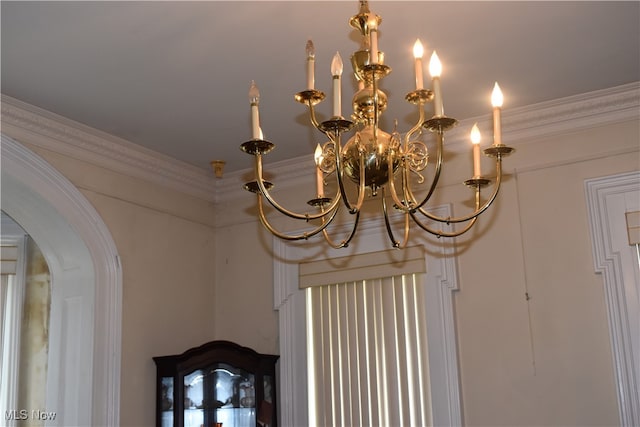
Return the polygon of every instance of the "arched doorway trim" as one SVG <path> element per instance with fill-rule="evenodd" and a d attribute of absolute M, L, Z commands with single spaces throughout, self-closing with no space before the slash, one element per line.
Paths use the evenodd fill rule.
<path fill-rule="evenodd" d="M 11 138 L 2 133 L 2 209 L 15 219 L 38 243 L 48 263 L 58 270 L 57 276 L 52 274 L 53 283 L 69 270 L 80 276 L 80 280 L 92 287 L 93 328 L 88 328 L 93 344 L 90 378 L 89 382 L 92 386 L 90 415 L 82 415 L 82 408 L 78 408 L 81 418 L 89 416 L 92 425 L 119 426 L 120 384 L 122 274 L 118 254 L 112 237 L 97 211 L 72 183 L 39 156 Z M 87 271 L 91 277 L 86 279 Z"/>

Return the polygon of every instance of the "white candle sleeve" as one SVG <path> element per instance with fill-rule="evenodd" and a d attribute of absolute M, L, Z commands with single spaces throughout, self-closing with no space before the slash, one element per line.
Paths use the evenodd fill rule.
<path fill-rule="evenodd" d="M 331 66 L 331 73 L 333 77 L 333 116 L 337 117 L 341 117 L 341 77 L 343 70 L 343 63 L 341 58 L 339 52 L 336 52 L 332 61 Z"/>
<path fill-rule="evenodd" d="M 341 116 L 341 80 L 340 76 L 333 76 L 333 114 L 336 118 Z"/>
<path fill-rule="evenodd" d="M 422 63 L 422 59 L 420 58 L 415 58 L 415 72 L 416 86 L 416 90 L 419 90 L 423 89 L 424 85 L 423 80 Z"/>
<path fill-rule="evenodd" d="M 473 174 L 474 178 L 482 177 L 481 176 L 481 167 L 480 148 L 479 144 L 473 144 Z"/>
<path fill-rule="evenodd" d="M 377 30 L 371 29 L 370 32 L 370 63 L 373 64 L 377 64 L 378 62 L 378 43 Z"/>
<path fill-rule="evenodd" d="M 320 198 L 324 197 L 323 188 L 323 174 L 322 170 L 318 167 L 316 167 L 316 171 L 317 171 L 316 175 L 317 193 L 318 198 Z"/>
<path fill-rule="evenodd" d="M 444 115 L 443 108 L 442 94 L 441 92 L 440 77 L 434 77 L 433 79 L 434 101 L 433 99 L 434 105 L 434 112 L 435 116 L 439 117 Z"/>
<path fill-rule="evenodd" d="M 307 59 L 307 87 L 309 90 L 313 90 L 315 85 L 314 67 L 315 59 L 311 57 Z"/>
<path fill-rule="evenodd" d="M 493 112 L 493 117 L 494 139 L 494 145 L 500 145 L 502 144 L 501 137 L 501 109 L 498 107 L 494 107 Z"/>
<path fill-rule="evenodd" d="M 252 120 L 252 137 L 255 139 L 260 139 L 260 133 L 259 114 L 258 105 L 256 104 L 252 104 L 251 106 Z"/>

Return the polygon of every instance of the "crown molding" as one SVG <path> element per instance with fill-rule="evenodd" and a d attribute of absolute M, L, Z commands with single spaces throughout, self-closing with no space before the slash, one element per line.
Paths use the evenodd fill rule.
<path fill-rule="evenodd" d="M 213 176 L 202 169 L 124 140 L 2 94 L 1 115 L 2 131 L 17 140 L 80 160 L 132 177 L 146 180 L 207 201 L 214 201 L 216 182 Z"/>
<path fill-rule="evenodd" d="M 129 176 L 146 180 L 207 201 L 216 202 L 228 201 L 244 195 L 242 186 L 254 172 L 250 169 L 227 173 L 224 180 L 217 180 L 207 171 L 81 124 L 2 94 L 2 120 L 3 132 L 8 132 L 18 140 L 25 140 L 31 144 L 106 168 Z M 640 118 L 640 81 L 628 84 L 514 109 L 504 109 L 502 119 L 503 137 L 511 145 L 525 144 L 550 135 L 586 129 Z M 313 163 L 308 156 L 270 163 L 268 173 L 278 178 L 278 188 L 296 185 L 300 179 L 307 179 Z M 491 133 L 491 118 L 487 115 L 463 120 L 446 135 L 447 149 L 457 153 L 467 149 L 467 132 L 475 121 L 486 135 Z"/>
<path fill-rule="evenodd" d="M 588 129 L 640 118 L 640 81 L 629 84 L 559 99 L 516 109 L 505 113 L 504 124 L 504 131 L 511 141 L 517 144 L 534 141 L 546 136 Z"/>

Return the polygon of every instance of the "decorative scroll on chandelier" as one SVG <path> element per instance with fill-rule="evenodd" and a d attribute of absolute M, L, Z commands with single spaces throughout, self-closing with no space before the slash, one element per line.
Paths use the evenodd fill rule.
<path fill-rule="evenodd" d="M 262 157 L 274 148 L 274 144 L 263 139 L 258 113 L 259 91 L 253 81 L 249 93 L 252 116 L 252 139 L 242 144 L 241 149 L 255 158 L 255 180 L 244 184 L 245 189 L 257 195 L 259 221 L 275 236 L 288 240 L 302 240 L 321 233 L 332 248 L 346 247 L 355 235 L 366 193 L 373 197 L 381 193 L 382 210 L 388 235 L 393 246 L 397 248 L 405 247 L 409 239 L 410 218 L 422 229 L 439 237 L 456 237 L 468 231 L 493 202 L 498 194 L 502 177 L 502 158 L 515 150 L 502 143 L 500 117 L 502 94 L 496 82 L 492 96 L 494 144 L 484 150 L 485 155 L 494 158 L 497 171 L 492 193 L 485 201 L 481 201 L 481 189 L 491 184 L 491 180 L 481 175 L 480 160 L 480 134 L 476 124 L 472 129 L 471 138 L 473 145 L 473 177 L 463 182 L 475 192 L 475 207 L 473 212 L 459 217 L 441 217 L 429 212 L 425 206 L 436 191 L 443 163 L 444 133 L 457 124 L 457 120 L 444 115 L 440 82 L 441 64 L 434 50 L 429 67 L 433 85 L 431 90 L 423 87 L 422 63 L 423 47 L 418 39 L 414 45 L 416 89 L 405 96 L 405 100 L 417 107 L 418 118 L 414 126 L 402 136 L 397 130 L 388 133 L 379 128 L 380 115 L 387 109 L 387 95 L 379 88 L 381 79 L 391 73 L 391 68 L 384 64 L 384 53 L 378 50 L 378 29 L 382 17 L 370 12 L 367 0 L 361 0 L 359 12 L 348 21 L 362 36 L 362 47 L 350 57 L 359 90 L 353 95 L 353 113 L 350 120 L 343 117 L 341 110 L 341 77 L 344 66 L 338 52 L 333 59 L 331 66 L 333 81 L 333 117 L 318 123 L 315 107 L 326 98 L 324 93 L 314 89 L 314 70 L 315 54 L 312 41 L 307 41 L 307 89 L 296 94 L 294 99 L 308 107 L 311 124 L 328 138 L 328 142 L 317 146 L 315 155 L 316 167 L 317 196 L 307 202 L 314 212 L 298 213 L 284 208 L 269 193 L 274 184 L 263 179 Z M 308 230 L 298 234 L 289 234 L 276 230 L 266 217 L 263 199 L 284 215 L 310 224 Z M 329 236 L 327 227 L 336 217 L 342 205 L 353 215 L 352 227 L 346 238 L 338 242 Z M 435 167 L 432 180 L 428 184 L 421 172 L 426 169 L 430 156 L 427 146 L 419 139 L 424 129 L 435 136 Z M 387 193 L 391 195 L 393 206 L 403 217 L 403 237 L 399 241 L 395 237 L 388 207 Z M 332 197 L 325 197 L 324 189 L 331 174 L 335 176 L 337 190 Z M 434 228 L 428 223 L 463 224 L 459 230 L 449 231 Z M 348 198 L 346 177 L 357 185 L 357 197 Z M 427 120 L 425 110 L 426 103 L 433 103 L 433 116 Z M 343 146 L 342 140 L 344 134 L 355 129 L 354 133 Z M 417 190 L 425 193 L 418 198 Z"/>

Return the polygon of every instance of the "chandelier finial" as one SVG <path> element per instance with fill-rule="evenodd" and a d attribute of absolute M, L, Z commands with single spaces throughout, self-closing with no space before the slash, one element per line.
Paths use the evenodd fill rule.
<path fill-rule="evenodd" d="M 360 31 L 363 36 L 369 36 L 371 29 L 375 29 L 379 26 L 382 21 L 381 17 L 371 12 L 369 8 L 368 1 L 364 0 L 360 0 L 359 14 L 352 16 L 349 22 L 350 26 Z"/>

